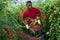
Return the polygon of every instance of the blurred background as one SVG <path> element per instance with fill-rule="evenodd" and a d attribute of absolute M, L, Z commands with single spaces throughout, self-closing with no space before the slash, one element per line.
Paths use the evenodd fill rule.
<path fill-rule="evenodd" d="M 25 28 L 25 25 L 22 23 L 22 21 L 21 21 L 22 19 L 21 19 L 21 15 L 25 8 L 26 8 L 26 5 L 25 5 L 27 0 L 0 0 L 0 40 L 8 40 L 8 38 L 11 38 L 12 40 L 28 40 L 27 29 Z M 42 23 L 41 24 L 42 24 L 42 32 L 45 40 L 60 40 L 60 0 L 29 0 L 32 1 L 34 7 L 36 7 L 40 9 L 42 14 L 42 20 L 41 20 Z M 9 36 L 9 33 L 11 36 Z M 9 36 L 9 37 L 8 36 Z"/>

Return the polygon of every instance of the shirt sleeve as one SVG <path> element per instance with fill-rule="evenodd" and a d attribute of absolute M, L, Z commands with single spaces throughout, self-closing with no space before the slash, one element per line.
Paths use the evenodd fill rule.
<path fill-rule="evenodd" d="M 27 17 L 26 12 L 26 10 L 24 10 L 22 14 L 22 19 L 26 18 Z"/>
<path fill-rule="evenodd" d="M 41 15 L 41 12 L 38 8 L 37 11 L 37 15 Z"/>
<path fill-rule="evenodd" d="M 37 12 L 38 14 L 36 15 L 40 17 L 40 21 L 42 18 L 41 12 L 38 8 L 37 10 Z"/>

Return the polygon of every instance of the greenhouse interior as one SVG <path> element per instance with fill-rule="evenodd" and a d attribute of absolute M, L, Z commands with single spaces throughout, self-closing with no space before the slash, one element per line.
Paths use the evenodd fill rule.
<path fill-rule="evenodd" d="M 0 0 L 0 40 L 60 40 L 60 0 Z"/>

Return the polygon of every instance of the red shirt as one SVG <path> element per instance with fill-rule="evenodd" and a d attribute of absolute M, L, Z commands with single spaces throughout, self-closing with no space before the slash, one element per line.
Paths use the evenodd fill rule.
<path fill-rule="evenodd" d="M 35 19 L 38 14 L 40 14 L 40 10 L 34 7 L 32 7 L 32 10 L 28 10 L 28 8 L 25 9 L 22 15 L 22 19 L 26 18 L 27 17 L 33 19 Z M 29 25 L 31 23 L 30 19 L 27 23 Z"/>
<path fill-rule="evenodd" d="M 26 8 L 23 13 L 22 16 L 23 19 L 27 17 L 32 18 L 30 19 L 35 19 L 38 13 L 39 15 L 40 11 L 40 10 L 34 7 L 32 7 L 32 10 L 29 10 Z"/>

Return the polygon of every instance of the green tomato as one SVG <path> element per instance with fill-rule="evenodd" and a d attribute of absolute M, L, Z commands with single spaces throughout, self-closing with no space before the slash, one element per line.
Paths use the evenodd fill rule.
<path fill-rule="evenodd" d="M 45 33 L 48 35 L 49 33 L 50 32 Z"/>

